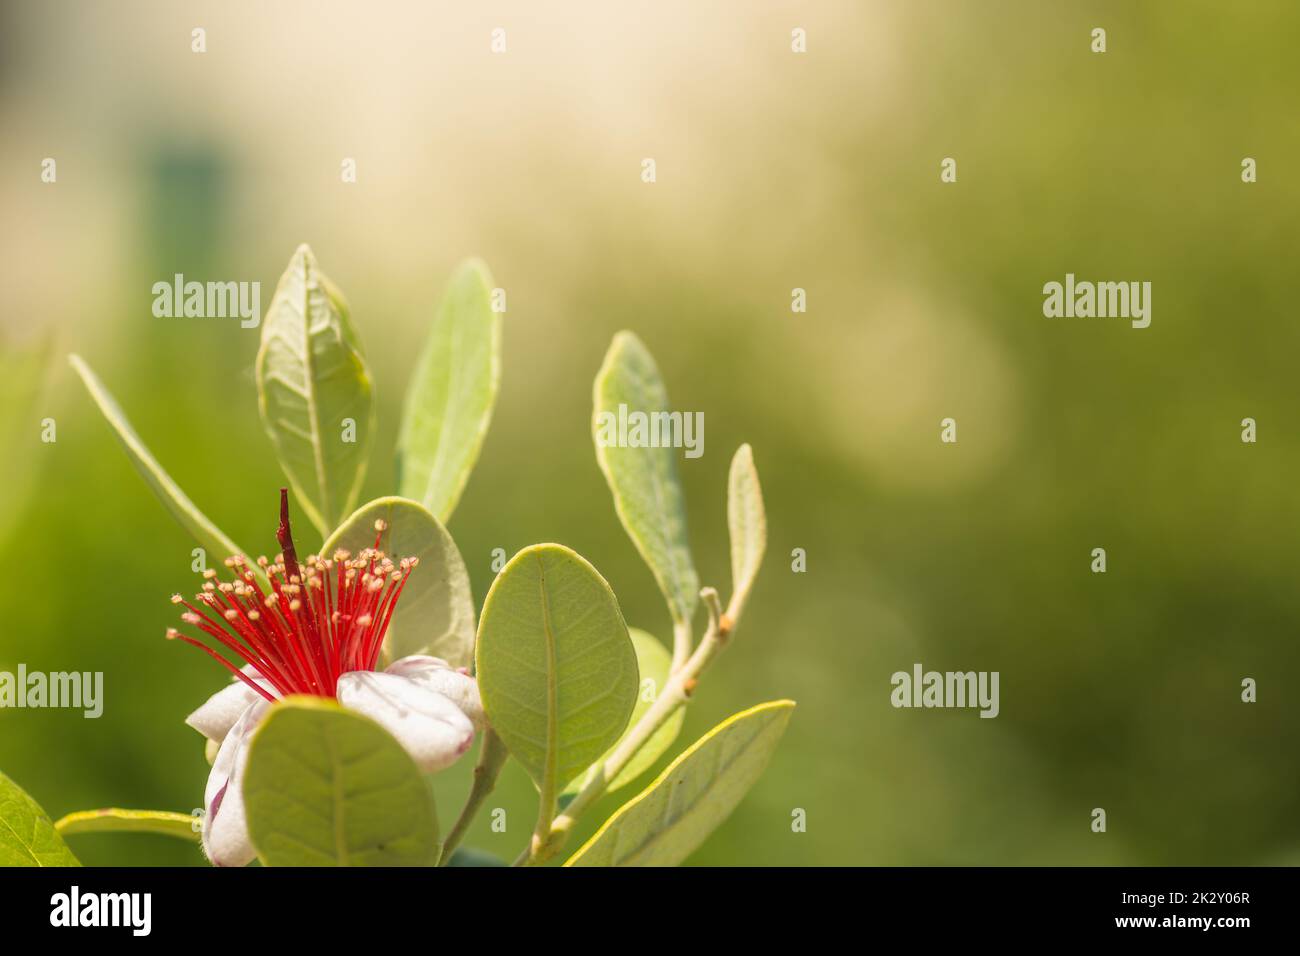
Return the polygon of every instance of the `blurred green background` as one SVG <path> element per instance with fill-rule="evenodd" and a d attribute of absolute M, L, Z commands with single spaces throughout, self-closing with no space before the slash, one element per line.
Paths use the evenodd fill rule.
<path fill-rule="evenodd" d="M 482 255 L 508 294 L 502 392 L 481 460 L 451 524 L 482 602 L 493 552 L 553 539 L 578 549 L 610 579 L 629 622 L 667 636 L 667 611 L 613 511 L 589 438 L 591 381 L 614 331 L 633 328 L 657 356 L 676 407 L 706 412 L 705 456 L 681 463 L 700 577 L 726 590 L 725 475 L 733 449 L 752 442 L 768 502 L 770 552 L 738 640 L 703 681 L 680 743 L 757 700 L 792 697 L 800 706 L 768 774 L 692 860 L 700 864 L 1253 864 L 1295 860 L 1300 839 L 1295 752 L 1300 521 L 1294 269 L 1300 208 L 1299 7 L 1289 2 L 622 3 L 153 3 L 4 3 L 0 21 L 1 323 L 11 349 L 52 342 L 44 392 L 6 447 L 2 524 L 12 572 L 0 578 L 0 669 L 104 671 L 106 708 L 99 721 L 68 711 L 0 711 L 0 766 L 54 814 L 106 805 L 187 810 L 200 804 L 208 767 L 184 716 L 226 680 L 211 660 L 162 638 L 176 616 L 167 596 L 193 585 L 189 540 L 142 484 L 63 358 L 76 350 L 95 367 L 171 474 L 233 539 L 272 552 L 279 470 L 258 418 L 252 370 L 259 335 L 232 320 L 154 319 L 151 284 L 171 278 L 261 281 L 263 309 L 296 244 L 305 240 L 349 299 L 377 385 L 380 431 L 363 498 L 394 491 L 393 445 L 405 383 L 444 282 L 460 258 Z M 1000 670 L 1002 715 L 892 709 L 889 676 L 917 662 L 938 670 Z M 1069 272 L 1083 279 L 1152 281 L 1153 324 L 1043 318 L 1041 285 Z M 201 863 L 197 849 L 162 837 L 74 837 L 86 863 Z M 467 842 L 513 859 L 536 813 L 532 785 L 513 765 L 492 803 L 507 809 L 507 834 L 489 833 L 485 814 Z M 464 799 L 470 760 L 436 783 L 445 827 Z M 1109 573 L 1089 573 L 1091 548 L 1107 548 Z M 957 419 L 959 443 L 940 444 L 939 421 Z M 939 162 L 957 158 L 958 183 L 940 184 Z M 790 313 L 791 288 L 807 289 L 808 313 Z M 1259 161 L 1259 183 L 1240 182 L 1244 156 Z M 1089 51 L 1094 26 L 1108 29 L 1108 53 Z M 1258 444 L 1239 441 L 1245 416 L 1259 421 Z M 1108 833 L 1090 832 L 1091 808 L 1107 809 Z M 1259 681 L 1259 703 L 1239 702 L 1246 676 Z M 507 29 L 507 53 L 489 52 L 492 28 Z M 42 158 L 57 159 L 58 183 L 40 182 Z M 808 53 L 790 52 L 792 28 L 807 30 Z M 791 549 L 807 549 L 807 573 L 791 573 Z M 344 157 L 357 159 L 358 182 L 339 181 Z M 57 420 L 57 443 L 39 441 L 44 417 Z M 640 182 L 644 157 L 656 159 L 658 182 Z M 202 26 L 208 52 L 191 53 L 191 29 Z M 807 811 L 807 833 L 791 832 L 793 809 Z"/>

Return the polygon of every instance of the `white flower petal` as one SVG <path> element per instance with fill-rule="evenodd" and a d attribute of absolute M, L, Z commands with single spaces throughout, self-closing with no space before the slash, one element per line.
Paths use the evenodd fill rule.
<path fill-rule="evenodd" d="M 386 673 L 405 677 L 428 689 L 445 696 L 458 706 L 479 731 L 485 727 L 484 713 L 476 680 L 464 669 L 453 668 L 444 660 L 432 656 L 412 655 L 398 660 L 386 669 Z"/>
<path fill-rule="evenodd" d="M 220 743 L 249 706 L 264 698 L 241 680 L 234 678 L 230 684 L 212 696 L 199 708 L 187 717 L 185 722 L 210 740 Z M 275 697 L 276 693 L 269 683 L 259 676 L 251 666 L 247 666 L 242 670 Z"/>
<path fill-rule="evenodd" d="M 247 708 L 226 736 L 214 761 L 205 792 L 205 810 L 202 834 L 203 849 L 212 862 L 216 866 L 245 866 L 256 856 L 248 831 L 242 789 L 243 778 L 248 752 L 247 745 L 254 731 L 272 704 L 260 698 Z"/>
<path fill-rule="evenodd" d="M 337 698 L 345 706 L 373 719 L 392 734 L 423 771 L 430 772 L 442 769 L 454 763 L 472 744 L 475 729 L 470 720 L 451 700 L 405 677 L 382 672 L 354 671 L 342 675 L 337 682 Z"/>

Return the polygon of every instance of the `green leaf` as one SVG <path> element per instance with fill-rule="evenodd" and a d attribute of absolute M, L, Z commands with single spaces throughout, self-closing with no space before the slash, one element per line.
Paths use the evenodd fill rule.
<path fill-rule="evenodd" d="M 324 536 L 353 508 L 364 475 L 373 427 L 372 382 L 341 294 L 319 270 L 311 250 L 304 244 L 297 249 L 278 285 L 262 325 L 261 345 L 255 365 L 263 423 L 305 513 Z M 345 441 L 345 429 L 351 421 L 355 441 Z"/>
<path fill-rule="evenodd" d="M 476 648 L 477 680 L 490 725 L 541 789 L 544 800 L 555 799 L 569 781 L 592 764 L 623 732 L 638 693 L 636 655 L 615 596 L 599 573 L 577 553 L 557 544 L 542 544 L 520 550 L 497 576 L 487 596 L 481 616 Z"/>
<path fill-rule="evenodd" d="M 393 659 L 424 652 L 444 659 L 455 667 L 468 666 L 472 660 L 475 631 L 475 614 L 468 573 L 453 539 L 437 519 L 418 503 L 399 497 L 383 497 L 367 503 L 349 517 L 325 542 L 320 555 L 330 557 L 338 547 L 355 553 L 375 545 L 377 519 L 388 523 L 381 547 L 392 557 L 419 557 L 419 562 L 404 586 L 386 638 L 386 648 Z"/>
<path fill-rule="evenodd" d="M 765 769 L 788 723 L 795 703 L 786 700 L 763 703 L 728 718 L 687 749 L 648 787 L 611 816 L 594 836 L 567 861 L 565 866 L 674 866 L 682 863 L 726 819 Z"/>
<path fill-rule="evenodd" d="M 440 304 L 408 389 L 398 443 L 397 463 L 400 494 L 420 501 L 444 522 L 450 519 L 477 459 L 492 416 L 500 379 L 501 319 L 491 308 L 492 280 L 484 263 L 474 260 L 460 264 Z"/>
<path fill-rule="evenodd" d="M 0 461 L 0 487 L 4 487 L 4 495 L 0 499 L 0 540 L 4 537 L 26 503 L 41 456 L 37 454 L 41 425 L 41 416 L 35 413 L 43 382 L 50 348 L 48 341 L 43 340 L 34 345 L 19 349 L 0 344 L 0 447 L 9 451 Z"/>
<path fill-rule="evenodd" d="M 504 867 L 509 866 L 503 859 L 486 851 L 461 846 L 454 851 L 446 866 L 453 867 Z"/>
<path fill-rule="evenodd" d="M 205 516 L 181 489 L 156 460 L 134 430 L 118 405 L 99 379 L 80 357 L 74 354 L 69 356 L 70 363 L 77 372 L 105 418 L 113 428 L 137 470 L 174 517 L 208 553 L 209 558 L 218 563 L 227 557 L 247 554 Z"/>
<path fill-rule="evenodd" d="M 323 698 L 289 697 L 272 708 L 252 739 L 243 786 L 250 836 L 265 866 L 433 866 L 439 855 L 439 833 L 432 793 L 422 773 L 394 738 L 373 721 Z"/>
<path fill-rule="evenodd" d="M 636 703 L 624 734 L 595 762 L 589 772 L 578 777 L 565 788 L 565 795 L 576 794 L 596 770 L 611 754 L 650 708 L 669 678 L 671 655 L 667 648 L 654 636 L 640 629 L 629 628 L 629 634 L 635 650 L 640 678 Z M 606 792 L 616 790 L 633 782 L 654 764 L 671 746 L 679 734 L 687 711 L 679 707 L 642 746 L 606 788 Z"/>
<path fill-rule="evenodd" d="M 80 866 L 79 862 L 63 841 L 47 814 L 31 797 L 7 776 L 0 772 L 0 867 L 27 867 Z"/>
<path fill-rule="evenodd" d="M 732 606 L 737 609 L 742 608 L 762 562 L 766 547 L 767 533 L 765 513 L 761 489 L 750 446 L 743 443 L 733 457 L 730 468 L 728 488 L 728 522 L 730 538 L 733 589 Z"/>
<path fill-rule="evenodd" d="M 648 415 L 669 410 L 667 393 L 654 359 L 637 337 L 626 330 L 615 335 L 594 383 L 593 435 L 597 459 L 608 482 L 620 520 L 652 572 L 666 600 L 675 624 L 689 623 L 698 602 L 699 582 L 689 549 L 684 501 L 677 475 L 676 450 L 670 447 L 623 447 L 602 438 L 602 432 L 618 421 L 620 404 L 630 412 L 643 412 Z"/>
<path fill-rule="evenodd" d="M 121 832 L 158 834 L 182 839 L 196 843 L 200 842 L 201 832 L 197 827 L 198 817 L 170 811 L 132 810 L 116 808 L 105 808 L 71 813 L 58 820 L 54 825 L 57 831 L 64 836 L 92 833 L 114 833 Z"/>

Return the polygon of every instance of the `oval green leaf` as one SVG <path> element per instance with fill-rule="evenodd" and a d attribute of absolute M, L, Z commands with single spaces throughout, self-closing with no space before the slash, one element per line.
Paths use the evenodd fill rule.
<path fill-rule="evenodd" d="M 69 355 L 69 362 L 79 375 L 104 417 L 113 428 L 134 466 L 171 514 L 208 553 L 209 559 L 219 563 L 227 557 L 247 554 L 205 516 L 161 466 L 136 433 L 115 400 L 95 374 L 78 355 Z"/>
<path fill-rule="evenodd" d="M 322 698 L 292 697 L 273 706 L 251 742 L 244 783 L 244 793 L 250 836 L 265 866 L 433 866 L 440 852 L 437 818 L 431 791 L 422 773 L 394 738 L 371 720 Z"/>
<path fill-rule="evenodd" d="M 404 586 L 386 637 L 386 648 L 392 660 L 413 654 L 429 654 L 446 660 L 455 667 L 468 666 L 472 660 L 475 635 L 475 614 L 468 572 L 453 539 L 439 521 L 418 502 L 396 497 L 385 497 L 370 501 L 355 512 L 326 540 L 320 555 L 328 558 L 339 547 L 355 553 L 375 545 L 377 519 L 387 523 L 381 547 L 392 557 L 419 557 L 419 562 Z"/>
<path fill-rule="evenodd" d="M 472 259 L 458 267 L 439 306 L 409 386 L 398 440 L 397 461 L 400 494 L 420 501 L 444 522 L 448 521 L 457 504 L 477 458 L 490 423 L 500 379 L 501 317 L 491 308 L 492 280 L 485 264 Z"/>
<path fill-rule="evenodd" d="M 0 772 L 0 867 L 27 867 L 80 866 L 79 862 L 66 845 L 46 813 L 28 794 L 6 775 Z"/>
<path fill-rule="evenodd" d="M 766 519 L 761 489 L 750 446 L 743 443 L 732 458 L 729 475 L 727 511 L 730 541 L 733 589 L 731 607 L 736 611 L 742 609 L 763 560 L 767 539 Z"/>
<path fill-rule="evenodd" d="M 68 814 L 55 823 L 56 830 L 64 836 L 94 833 L 118 833 L 122 832 L 159 834 L 198 843 L 201 836 L 200 819 L 194 816 L 170 811 L 132 810 L 117 808 L 104 808 L 94 810 L 80 811 Z"/>
<path fill-rule="evenodd" d="M 727 818 L 765 769 L 786 727 L 795 705 L 791 700 L 763 703 L 726 719 L 685 751 L 645 790 L 619 809 L 564 865 L 569 866 L 674 866 L 680 864 Z"/>
<path fill-rule="evenodd" d="M 565 789 L 565 795 L 576 794 L 585 784 L 597 767 L 606 760 L 649 709 L 668 680 L 671 666 L 671 653 L 656 637 L 638 628 L 628 628 L 636 655 L 639 675 L 639 687 L 636 702 L 625 732 L 593 765 L 588 772 L 576 778 Z M 633 782 L 654 764 L 671 746 L 679 734 L 686 715 L 686 708 L 678 708 L 659 728 L 632 757 L 612 782 L 607 785 L 606 792 L 616 790 Z"/>
<path fill-rule="evenodd" d="M 492 727 L 540 788 L 544 799 L 555 799 L 568 782 L 588 767 L 624 732 L 638 692 L 636 655 L 615 596 L 604 579 L 585 559 L 559 544 L 541 544 L 519 551 L 496 577 L 482 610 L 476 645 L 476 674 L 485 710 Z"/>
<path fill-rule="evenodd" d="M 308 517 L 324 536 L 353 507 L 364 475 L 373 426 L 372 383 L 342 295 L 319 270 L 311 250 L 304 244 L 297 249 L 278 285 L 262 325 L 261 346 L 255 364 L 261 414 L 284 471 Z"/>
<path fill-rule="evenodd" d="M 635 335 L 625 331 L 616 334 L 593 385 L 593 437 L 598 461 L 612 492 L 616 509 L 623 526 L 651 570 L 667 602 L 674 622 L 681 624 L 689 622 L 698 604 L 699 582 L 689 547 L 684 500 L 677 474 L 677 449 L 669 447 L 622 447 L 617 443 L 621 406 L 625 414 L 636 412 L 652 415 L 669 412 L 667 392 L 652 355 Z"/>

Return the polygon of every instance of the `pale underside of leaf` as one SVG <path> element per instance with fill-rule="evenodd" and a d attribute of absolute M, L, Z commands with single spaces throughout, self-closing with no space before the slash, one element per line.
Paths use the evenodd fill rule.
<path fill-rule="evenodd" d="M 262 861 L 269 866 L 432 866 L 439 851 L 437 819 L 431 791 L 423 775 L 395 739 L 371 720 L 320 698 L 289 698 L 273 707 L 252 741 L 244 785 L 250 835 Z"/>
<path fill-rule="evenodd" d="M 636 336 L 627 331 L 616 334 L 594 383 L 593 437 L 598 461 L 611 490 L 616 509 L 623 526 L 651 570 L 667 602 L 675 623 L 689 623 L 698 602 L 699 582 L 689 547 L 684 499 L 677 474 L 676 449 L 669 447 L 621 447 L 601 443 L 601 413 L 618 416 L 619 406 L 649 415 L 669 411 L 667 392 L 653 357 Z"/>
<path fill-rule="evenodd" d="M 402 590 L 384 643 L 391 660 L 414 654 L 427 654 L 444 659 L 454 667 L 468 666 L 472 662 L 475 633 L 475 613 L 468 572 L 452 537 L 437 519 L 419 503 L 398 497 L 383 497 L 361 506 L 326 541 L 320 553 L 327 559 L 340 547 L 354 554 L 375 544 L 375 520 L 383 520 L 387 527 L 380 545 L 394 560 L 413 557 L 420 559 Z"/>
<path fill-rule="evenodd" d="M 639 676 L 636 704 L 623 734 L 585 773 L 571 781 L 564 791 L 566 795 L 576 794 L 597 773 L 604 762 L 632 731 L 666 685 L 670 674 L 671 654 L 664 644 L 648 632 L 635 628 L 628 629 L 636 654 Z M 672 745 L 679 734 L 686 715 L 686 708 L 678 708 L 634 754 L 615 778 L 605 786 L 605 792 L 611 792 L 632 783 L 653 765 Z"/>
<path fill-rule="evenodd" d="M 256 363 L 259 403 L 265 428 L 305 513 L 323 535 L 352 509 L 364 475 L 373 427 L 372 384 L 342 297 L 318 268 L 309 248 L 300 246 L 280 280 L 262 325 L 262 340 Z M 344 441 L 346 420 L 355 423 L 355 441 Z"/>
<path fill-rule="evenodd" d="M 728 522 L 730 538 L 734 605 L 743 605 L 763 560 L 767 541 L 766 519 L 761 489 L 750 446 L 743 443 L 734 455 L 730 468 L 728 490 Z"/>
<path fill-rule="evenodd" d="M 112 427 L 136 469 L 172 515 L 208 553 L 210 561 L 219 562 L 230 556 L 248 555 L 203 514 L 158 462 L 134 430 L 119 406 L 100 380 L 78 355 L 70 355 L 69 359 L 105 418 Z"/>
<path fill-rule="evenodd" d="M 730 814 L 763 772 L 785 729 L 795 705 L 792 701 L 775 701 L 756 706 L 728 718 L 682 753 L 648 788 L 619 809 L 565 865 L 570 866 L 676 866 L 685 860 Z"/>
<path fill-rule="evenodd" d="M 473 259 L 459 266 L 440 304 L 408 389 L 398 441 L 399 489 L 402 495 L 420 501 L 443 522 L 448 521 L 458 502 L 481 449 L 492 415 L 500 380 L 501 317 L 491 309 L 492 280 L 484 264 Z"/>
<path fill-rule="evenodd" d="M 581 557 L 560 545 L 538 545 L 519 552 L 498 575 L 483 606 L 476 648 L 477 677 L 489 723 L 543 792 L 554 796 L 622 734 L 634 705 L 637 686 L 636 656 L 616 601 L 605 580 Z"/>

